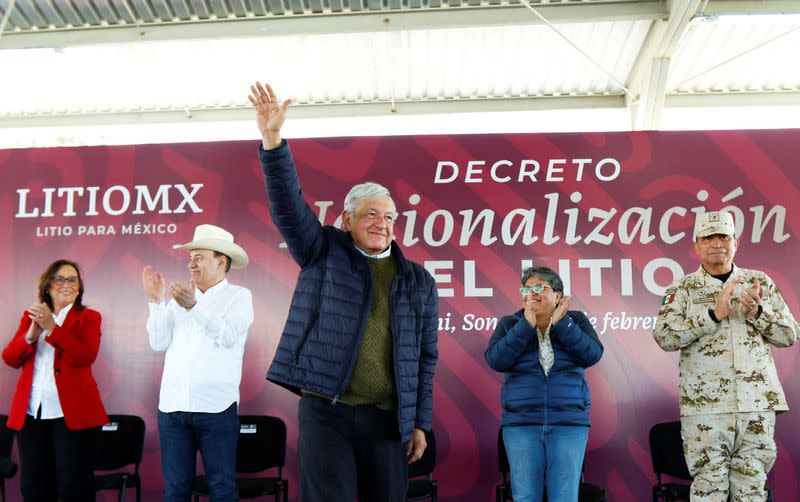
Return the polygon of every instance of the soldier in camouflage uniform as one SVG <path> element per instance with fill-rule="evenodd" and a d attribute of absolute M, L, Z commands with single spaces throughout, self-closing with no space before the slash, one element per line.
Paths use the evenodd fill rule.
<path fill-rule="evenodd" d="M 690 471 L 694 477 L 691 489 L 691 502 L 724 502 L 728 500 L 753 502 L 766 500 L 765 485 L 766 477 L 776 458 L 774 437 L 775 413 L 789 410 L 777 374 L 769 344 L 781 347 L 791 346 L 797 339 L 800 329 L 772 280 L 763 272 L 735 267 L 732 262 L 738 245 L 732 214 L 725 212 L 708 212 L 702 216 L 696 231 L 694 248 L 703 263 L 699 270 L 680 279 L 666 291 L 654 330 L 654 337 L 661 348 L 667 351 L 680 350 L 680 406 L 684 454 Z"/>

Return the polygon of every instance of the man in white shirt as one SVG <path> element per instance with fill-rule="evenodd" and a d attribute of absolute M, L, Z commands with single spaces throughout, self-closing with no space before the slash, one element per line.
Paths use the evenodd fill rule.
<path fill-rule="evenodd" d="M 249 289 L 228 283 L 226 276 L 228 269 L 245 267 L 249 260 L 244 250 L 234 242 L 233 235 L 219 227 L 206 224 L 196 227 L 192 242 L 172 247 L 189 251 L 188 267 L 191 275 L 189 285 L 173 282 L 168 286 L 160 271 L 154 274 L 150 266 L 145 267 L 142 274 L 144 289 L 150 301 L 147 328 L 150 346 L 157 351 L 166 351 L 160 394 L 158 417 L 163 474 L 165 479 L 164 501 L 188 502 L 191 498 L 197 451 L 201 453 L 212 501 L 238 501 L 235 478 L 237 438 L 240 430 L 237 411 L 244 347 L 248 329 L 253 321 L 252 297 Z"/>

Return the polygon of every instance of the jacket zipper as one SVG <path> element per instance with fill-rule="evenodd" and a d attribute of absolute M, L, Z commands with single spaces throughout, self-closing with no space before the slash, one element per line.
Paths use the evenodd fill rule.
<path fill-rule="evenodd" d="M 350 349 L 350 356 L 345 374 L 338 387 L 339 389 L 332 399 L 331 406 L 335 405 L 341 396 L 346 390 L 346 382 L 348 382 L 354 368 L 356 354 L 355 351 L 356 346 L 360 347 L 360 343 L 365 326 L 367 316 L 368 317 L 371 306 L 372 285 L 371 278 L 371 272 L 368 264 L 366 260 L 362 263 L 366 271 L 366 282 L 367 286 L 363 297 L 363 304 L 366 308 L 362 312 L 362 316 L 359 327 L 359 333 Z"/>
<path fill-rule="evenodd" d="M 398 391 L 399 384 L 398 381 L 398 377 L 397 346 L 398 342 L 397 337 L 397 331 L 395 325 L 395 320 L 393 314 L 393 307 L 396 303 L 397 285 L 400 277 L 399 273 L 393 284 L 390 294 L 389 312 L 390 324 L 390 330 L 393 342 L 392 353 L 393 366 L 395 390 L 396 410 L 398 429 L 402 436 L 401 422 L 400 417 L 401 412 L 400 399 Z"/>

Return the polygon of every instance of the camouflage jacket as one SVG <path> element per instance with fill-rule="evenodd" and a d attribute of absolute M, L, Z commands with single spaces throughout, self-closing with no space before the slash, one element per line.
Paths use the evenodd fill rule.
<path fill-rule="evenodd" d="M 733 272 L 728 280 L 739 277 L 737 291 L 752 285 L 757 279 L 765 291 L 761 300 L 762 312 L 757 318 L 745 320 L 737 294 L 733 299 L 729 316 L 717 324 L 707 312 L 715 307 L 717 296 L 723 288 L 723 283 L 705 272 L 703 268 L 680 279 L 667 290 L 659 312 L 653 335 L 660 347 L 667 351 L 681 350 L 680 361 L 680 408 L 682 416 L 722 413 L 774 410 L 779 411 L 789 409 L 778 378 L 769 343 L 781 347 L 791 346 L 797 339 L 800 329 L 773 281 L 762 272 L 734 267 Z"/>

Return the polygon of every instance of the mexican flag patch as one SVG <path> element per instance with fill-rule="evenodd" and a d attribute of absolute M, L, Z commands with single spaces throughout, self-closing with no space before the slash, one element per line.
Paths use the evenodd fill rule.
<path fill-rule="evenodd" d="M 670 303 L 674 300 L 675 296 L 675 292 L 671 293 L 667 293 L 662 299 L 661 306 L 666 305 Z"/>

